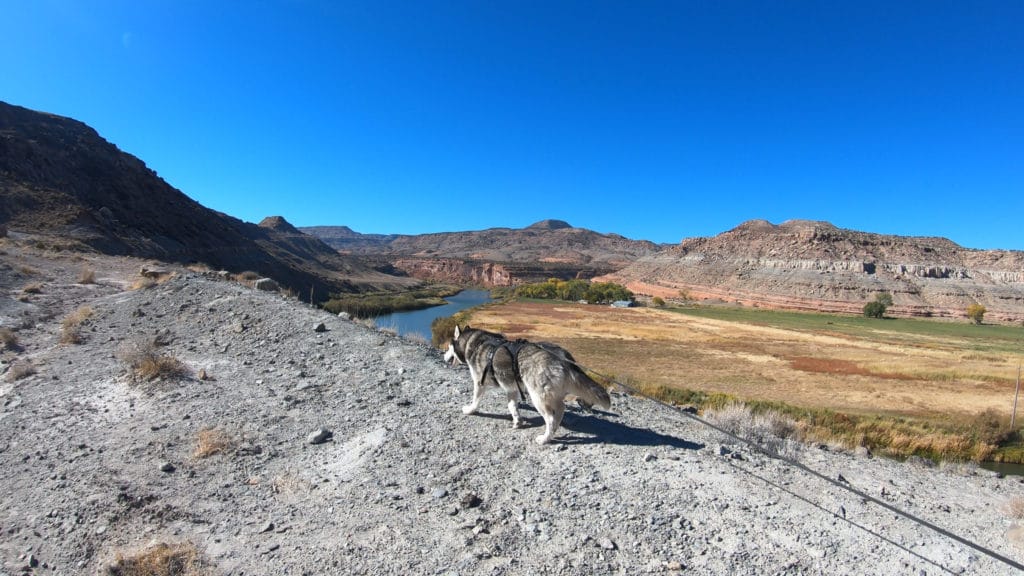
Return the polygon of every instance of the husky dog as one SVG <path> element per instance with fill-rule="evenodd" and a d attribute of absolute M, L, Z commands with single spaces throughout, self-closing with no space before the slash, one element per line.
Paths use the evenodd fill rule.
<path fill-rule="evenodd" d="M 506 393 L 513 428 L 521 427 L 521 422 L 517 404 L 528 396 L 547 426 L 544 433 L 534 439 L 541 444 L 549 442 L 559 427 L 565 410 L 564 397 L 570 393 L 576 395 L 584 407 L 597 406 L 610 409 L 610 395 L 580 369 L 569 352 L 551 343 L 534 343 L 523 340 L 511 341 L 500 334 L 472 328 L 468 326 L 464 329 L 456 328 L 444 357 L 446 362 L 458 362 L 467 364 L 474 384 L 472 402 L 461 409 L 466 415 L 476 413 L 485 388 L 495 385 Z"/>

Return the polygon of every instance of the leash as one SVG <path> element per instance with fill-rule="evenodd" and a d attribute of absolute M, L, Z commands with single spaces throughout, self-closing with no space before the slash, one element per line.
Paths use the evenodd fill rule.
<path fill-rule="evenodd" d="M 566 358 L 565 361 L 574 365 L 585 373 L 592 374 L 627 391 L 631 395 L 641 397 L 671 411 L 677 415 L 681 415 L 752 448 L 755 452 L 789 465 L 865 500 L 873 503 L 912 522 L 929 529 L 1002 563 L 1024 572 L 1024 564 L 958 535 L 929 521 L 902 510 L 847 483 L 824 475 L 800 462 L 768 449 L 749 439 L 741 437 L 692 413 L 644 393 L 636 388 L 596 371 L 590 370 L 573 360 Z M 556 355 L 541 346 L 537 346 L 552 356 Z M 934 561 L 928 560 L 937 565 Z"/>

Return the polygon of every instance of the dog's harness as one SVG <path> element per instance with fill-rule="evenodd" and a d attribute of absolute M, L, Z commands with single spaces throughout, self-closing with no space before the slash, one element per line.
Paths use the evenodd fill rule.
<path fill-rule="evenodd" d="M 481 379 L 481 383 L 485 380 L 489 372 L 493 373 L 493 359 L 497 351 L 503 348 L 507 350 L 511 356 L 515 379 L 521 400 L 525 400 L 527 396 L 524 390 L 518 360 L 518 354 L 520 350 L 528 341 L 524 339 L 518 339 L 514 341 L 506 341 L 491 350 L 488 356 L 487 362 Z"/>

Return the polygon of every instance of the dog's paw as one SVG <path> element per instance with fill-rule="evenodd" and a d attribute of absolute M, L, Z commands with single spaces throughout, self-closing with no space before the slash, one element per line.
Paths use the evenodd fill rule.
<path fill-rule="evenodd" d="M 462 407 L 462 412 L 467 415 L 468 415 L 472 414 L 476 412 L 476 407 L 469 405 Z"/>
<path fill-rule="evenodd" d="M 522 421 L 517 420 L 513 420 L 512 425 L 511 425 L 513 429 L 518 429 L 524 427 L 524 425 Z"/>
<path fill-rule="evenodd" d="M 551 437 L 545 434 L 546 435 L 540 435 L 536 437 L 535 436 L 535 440 L 538 444 L 543 445 L 548 443 L 551 439 Z"/>

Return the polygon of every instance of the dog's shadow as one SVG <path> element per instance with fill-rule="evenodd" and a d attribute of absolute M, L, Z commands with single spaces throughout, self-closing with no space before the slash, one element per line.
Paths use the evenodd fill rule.
<path fill-rule="evenodd" d="M 701 450 L 705 445 L 688 441 L 672 436 L 658 433 L 648 429 L 638 428 L 610 419 L 619 417 L 614 413 L 596 410 L 589 414 L 567 406 L 561 425 L 562 429 L 576 433 L 566 435 L 564 432 L 552 439 L 553 444 L 581 445 L 598 443 L 637 446 L 665 446 L 690 450 Z M 525 428 L 541 427 L 545 424 L 541 417 L 529 417 L 523 414 L 521 420 Z M 512 421 L 509 415 L 492 414 L 477 412 L 475 416 Z"/>

